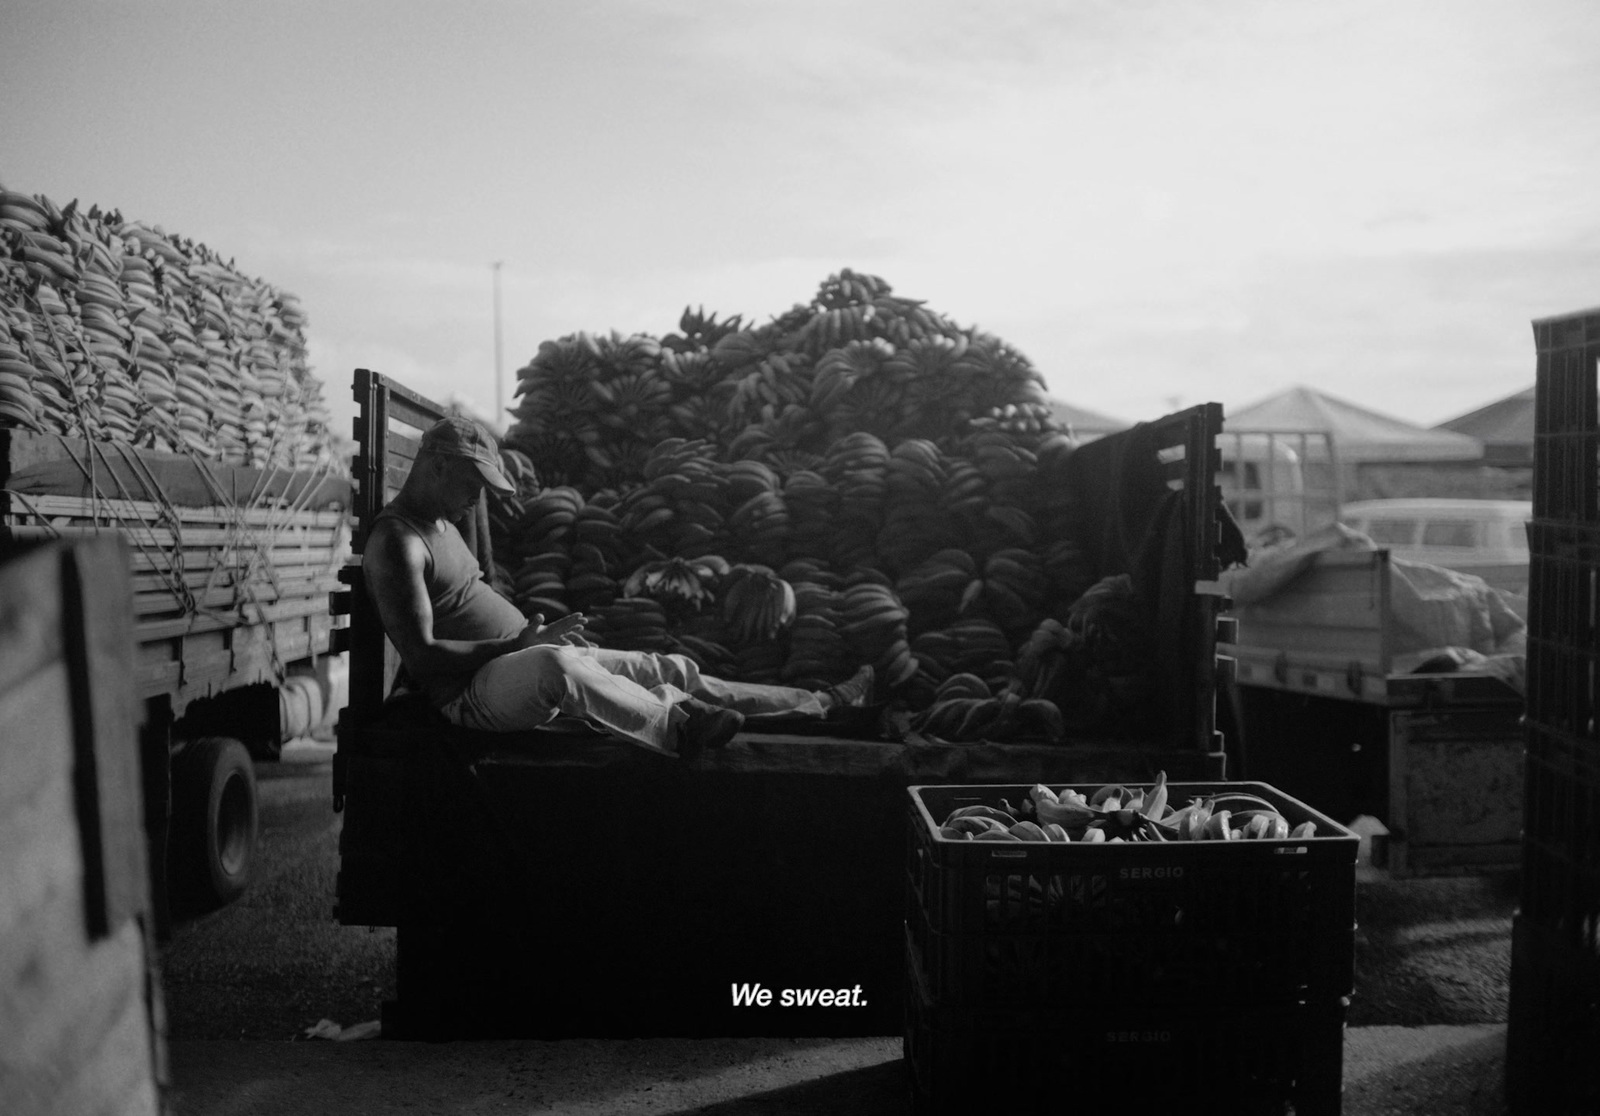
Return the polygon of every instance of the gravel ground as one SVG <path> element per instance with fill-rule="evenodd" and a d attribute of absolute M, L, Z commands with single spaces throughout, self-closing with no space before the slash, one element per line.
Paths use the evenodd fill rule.
<path fill-rule="evenodd" d="M 332 919 L 339 819 L 330 809 L 330 770 L 326 750 L 290 750 L 291 762 L 257 765 L 263 815 L 261 876 L 243 899 L 229 908 L 179 919 L 162 958 L 170 1038 L 290 1040 L 325 1018 L 345 1027 L 379 1018 L 382 1001 L 394 997 L 394 931 L 338 926 Z M 1357 896 L 1356 988 L 1349 1015 L 1350 1026 L 1505 1023 L 1509 981 L 1511 917 L 1516 901 L 1516 881 L 1511 875 L 1410 879 L 1363 878 Z"/>

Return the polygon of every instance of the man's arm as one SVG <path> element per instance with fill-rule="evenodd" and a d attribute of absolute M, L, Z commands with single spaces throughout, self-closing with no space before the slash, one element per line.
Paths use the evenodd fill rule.
<path fill-rule="evenodd" d="M 433 614 L 425 580 L 427 553 L 423 542 L 409 531 L 396 530 L 387 523 L 379 523 L 368 539 L 364 562 L 367 584 L 386 632 L 409 672 L 416 677 L 470 674 L 494 658 L 529 645 L 530 630 L 511 638 L 475 641 L 436 639 L 433 633 Z"/>

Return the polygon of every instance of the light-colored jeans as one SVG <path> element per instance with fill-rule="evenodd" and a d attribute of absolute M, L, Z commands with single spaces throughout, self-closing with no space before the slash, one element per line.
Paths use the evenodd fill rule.
<path fill-rule="evenodd" d="M 749 715 L 780 713 L 821 717 L 827 712 L 819 694 L 799 688 L 727 681 L 703 674 L 686 656 L 543 644 L 507 654 L 485 664 L 474 675 L 465 692 L 442 708 L 443 715 L 454 724 L 486 731 L 515 731 L 543 727 L 559 715 L 575 716 L 624 738 L 665 754 L 676 754 L 675 732 L 686 716 L 678 704 L 690 696 Z"/>

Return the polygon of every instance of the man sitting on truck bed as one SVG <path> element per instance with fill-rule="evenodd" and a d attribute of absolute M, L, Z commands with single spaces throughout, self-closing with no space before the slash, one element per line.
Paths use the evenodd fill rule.
<path fill-rule="evenodd" d="M 362 556 L 365 579 L 385 630 L 399 654 L 407 681 L 422 690 L 448 721 L 472 729 L 515 732 L 545 726 L 559 715 L 574 716 L 623 738 L 669 754 L 726 744 L 742 725 L 746 714 L 785 713 L 822 718 L 835 706 L 864 704 L 874 677 L 866 666 L 847 682 L 823 692 L 721 680 L 701 673 L 693 661 L 681 655 L 611 650 L 592 646 L 583 636 L 584 618 L 576 613 L 544 626 L 540 616 L 531 621 L 483 579 L 480 566 L 453 523 L 470 509 L 485 487 L 512 494 L 516 488 L 501 471 L 495 443 L 486 430 L 466 418 L 446 417 L 424 432 L 418 456 L 400 491 L 375 518 Z"/>

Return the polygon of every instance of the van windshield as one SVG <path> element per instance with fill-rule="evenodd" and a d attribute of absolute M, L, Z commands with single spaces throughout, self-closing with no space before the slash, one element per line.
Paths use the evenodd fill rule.
<path fill-rule="evenodd" d="M 1477 546 L 1477 524 L 1470 520 L 1435 520 L 1427 522 L 1423 531 L 1422 542 L 1424 546 L 1470 548 Z"/>
<path fill-rule="evenodd" d="M 1409 545 L 1414 542 L 1416 535 L 1417 521 L 1408 519 L 1378 519 L 1367 521 L 1365 532 L 1374 543 L 1381 545 Z"/>

